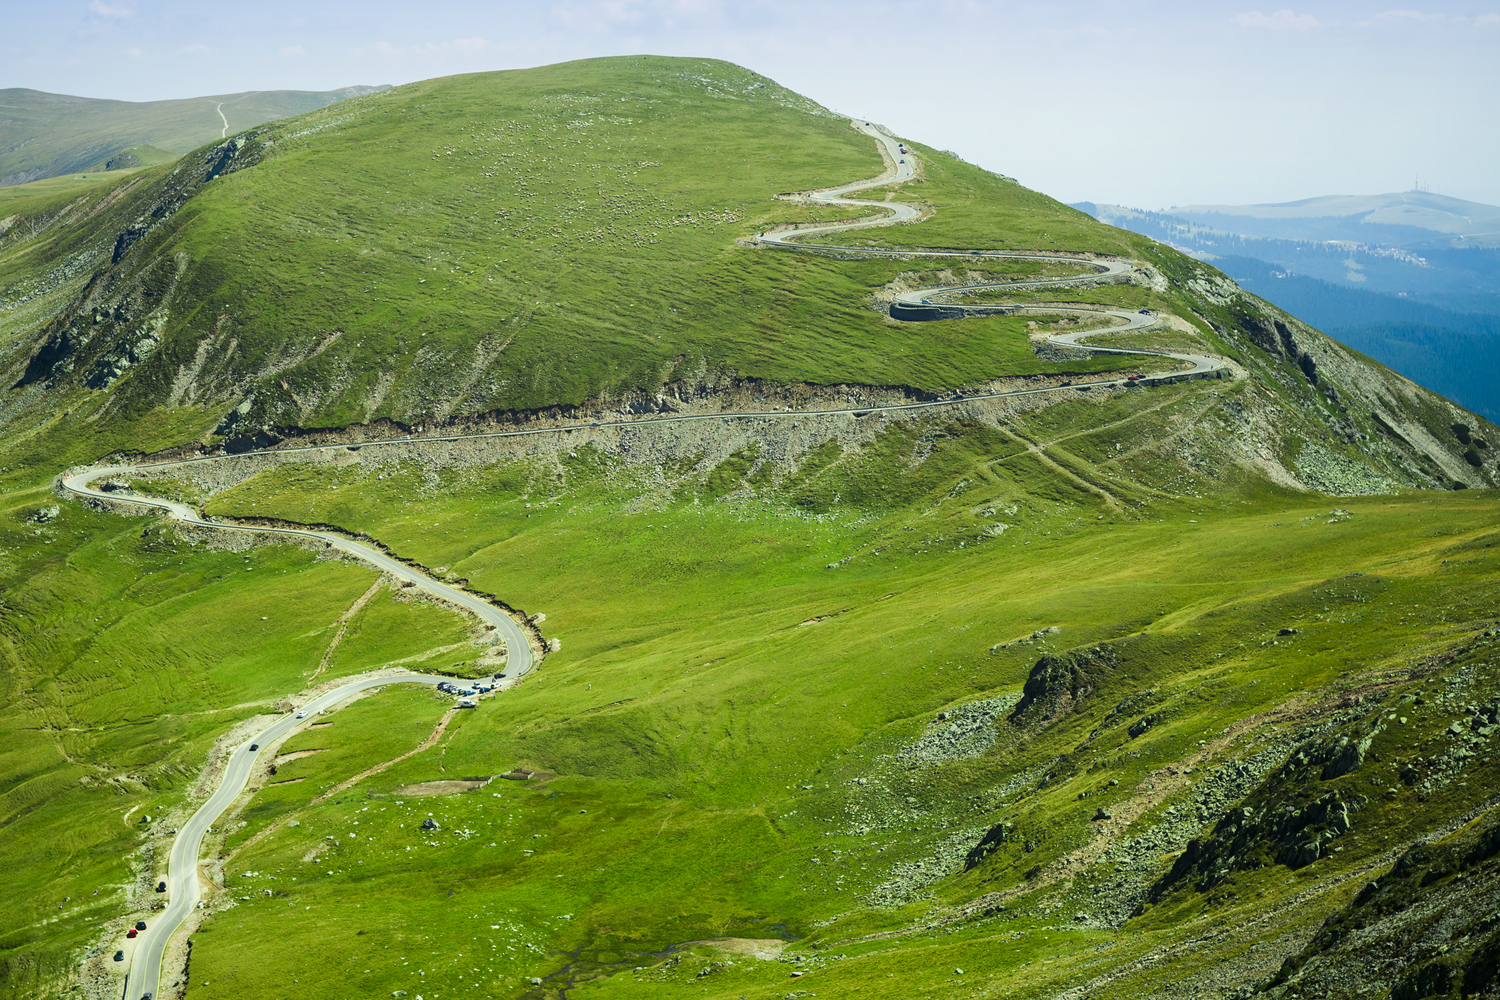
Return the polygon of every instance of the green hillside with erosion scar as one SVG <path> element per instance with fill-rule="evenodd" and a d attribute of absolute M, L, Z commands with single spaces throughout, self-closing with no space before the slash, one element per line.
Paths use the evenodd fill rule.
<path fill-rule="evenodd" d="M 1496 990 L 1500 685 L 1500 429 L 1246 293 L 1210 267 L 910 139 L 914 174 L 849 196 L 918 209 L 912 221 L 774 244 L 763 234 L 881 214 L 808 195 L 895 169 L 869 133 L 752 71 L 710 60 L 625 57 L 408 84 L 253 128 L 127 177 L 0 201 L 0 855 L 11 903 L 0 936 L 0 996 L 117 998 L 136 955 L 125 928 L 159 919 L 173 839 L 258 732 L 337 683 L 385 669 L 493 679 L 519 660 L 479 621 L 313 539 L 263 530 L 306 525 L 364 540 L 429 578 L 491 598 L 526 627 L 538 666 L 467 708 L 427 686 L 388 685 L 259 748 L 248 789 L 212 827 L 200 850 L 202 902 L 166 947 L 157 996 L 209 1000 L 269 997 L 531 998 L 1489 996 Z M 220 531 L 119 501 L 166 497 L 258 533 Z M 63 471 L 108 467 L 84 494 L 60 487 Z M 1186 380 L 1171 353 L 1214 360 Z"/>

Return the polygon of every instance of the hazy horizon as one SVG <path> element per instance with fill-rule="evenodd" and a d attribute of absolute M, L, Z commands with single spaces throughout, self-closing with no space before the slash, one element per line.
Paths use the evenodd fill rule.
<path fill-rule="evenodd" d="M 1155 209 L 1198 204 L 1271 204 L 1327 195 L 1370 195 L 1410 190 L 1416 180 L 1433 193 L 1500 205 L 1500 131 L 1492 103 L 1480 99 L 1500 84 L 1500 7 L 1395 10 L 1379 3 L 1333 2 L 1284 9 L 1235 4 L 1088 0 L 1068 6 L 952 0 L 859 4 L 773 0 L 587 0 L 539 5 L 438 2 L 421 6 L 340 1 L 315 8 L 274 0 L 249 12 L 160 0 L 78 0 L 12 11 L 1 48 L 8 70 L 0 86 L 139 102 L 255 90 L 326 90 L 641 52 L 727 59 L 763 73 L 835 110 L 880 121 L 901 134 L 944 148 L 1056 197 Z"/>

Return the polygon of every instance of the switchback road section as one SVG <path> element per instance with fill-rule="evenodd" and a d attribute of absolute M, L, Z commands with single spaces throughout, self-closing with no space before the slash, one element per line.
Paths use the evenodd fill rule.
<path fill-rule="evenodd" d="M 852 256 L 899 258 L 945 258 L 970 261 L 1015 260 L 1066 264 L 1093 268 L 1095 273 L 1014 281 L 973 283 L 926 288 L 898 295 L 889 314 L 896 320 L 919 321 L 1026 312 L 1090 314 L 1124 321 L 1106 328 L 1049 336 L 1048 341 L 1056 346 L 1078 350 L 1165 357 L 1183 362 L 1187 367 L 1167 373 L 1081 384 L 1104 386 L 1199 377 L 1226 367 L 1222 359 L 1200 355 L 1139 349 L 1099 348 L 1079 343 L 1085 337 L 1138 331 L 1154 326 L 1158 319 L 1149 313 L 1079 305 L 1059 306 L 1043 303 L 971 303 L 946 301 L 983 292 L 1011 293 L 1110 281 L 1132 272 L 1139 264 L 1122 258 L 1073 256 L 983 249 L 961 250 L 866 248 L 811 242 L 815 237 L 918 221 L 922 212 L 910 203 L 861 200 L 846 197 L 852 193 L 911 180 L 917 175 L 915 156 L 905 145 L 868 121 L 852 120 L 853 127 L 875 139 L 892 165 L 878 177 L 804 194 L 809 202 L 833 206 L 866 208 L 886 212 L 883 216 L 761 234 L 752 242 L 775 247 Z M 1023 390 L 995 395 L 1024 395 L 1040 390 Z"/>

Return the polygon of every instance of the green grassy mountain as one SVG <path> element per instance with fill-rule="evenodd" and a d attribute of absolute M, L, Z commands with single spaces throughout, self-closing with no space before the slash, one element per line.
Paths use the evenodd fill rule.
<path fill-rule="evenodd" d="M 220 137 L 268 121 L 308 112 L 379 88 L 356 86 L 325 92 L 291 91 L 258 91 L 175 100 L 132 102 L 58 95 L 21 88 L 0 89 L 0 186 L 15 185 L 71 173 L 120 169 L 163 161 L 163 153 L 181 154 Z"/>
<path fill-rule="evenodd" d="M 1212 268 L 918 143 L 919 178 L 872 194 L 923 206 L 921 221 L 827 238 L 846 247 L 1006 248 L 1121 255 L 1139 263 L 1122 282 L 1058 288 L 1026 299 L 1155 310 L 1162 324 L 1114 342 L 1229 357 L 1233 377 L 1130 389 L 1064 388 L 1104 370 L 1151 371 L 1160 359 L 1055 354 L 1034 339 L 1066 318 L 1034 313 L 911 324 L 888 317 L 890 296 L 911 287 L 1036 274 L 1036 265 L 796 252 L 754 245 L 768 225 L 827 220 L 843 211 L 776 196 L 879 174 L 881 154 L 843 119 L 749 71 L 713 61 L 631 57 L 416 83 L 259 127 L 107 185 L 23 199 L 0 224 L 0 489 L 0 827 L 0 856 L 17 901 L 0 939 L 0 991 L 16 996 L 119 995 L 128 922 L 152 918 L 171 834 L 212 785 L 226 752 L 308 689 L 389 664 L 472 675 L 497 661 L 471 623 L 354 563 L 57 498 L 57 472 L 116 452 L 221 457 L 130 476 L 132 488 L 182 498 L 216 516 L 337 526 L 518 610 L 550 645 L 535 677 L 465 713 L 429 693 L 394 690 L 366 697 L 284 742 L 204 846 L 205 908 L 168 957 L 161 995 L 346 997 L 1141 996 L 1481 996 L 1493 991 L 1495 858 L 1498 429 L 1244 292 Z M 984 390 L 1047 386 L 1056 392 L 997 398 Z"/>

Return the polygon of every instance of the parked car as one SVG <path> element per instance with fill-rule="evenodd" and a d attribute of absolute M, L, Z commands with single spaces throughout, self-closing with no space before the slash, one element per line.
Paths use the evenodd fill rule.
<path fill-rule="evenodd" d="M 138 935 L 138 931 L 133 928 L 128 930 L 126 935 L 128 939 L 135 939 Z"/>
<path fill-rule="evenodd" d="M 159 881 L 155 891 L 160 892 L 165 892 L 167 888 L 166 881 Z"/>
<path fill-rule="evenodd" d="M 1137 375 L 1130 375 L 1126 377 L 1126 381 L 1140 381 L 1141 377 Z"/>
<path fill-rule="evenodd" d="M 114 956 L 114 961 L 119 962 L 124 961 L 124 954 L 123 950 L 117 950 Z"/>
<path fill-rule="evenodd" d="M 147 926 L 145 921 L 138 921 L 135 926 L 136 931 L 140 931 L 145 930 Z"/>

